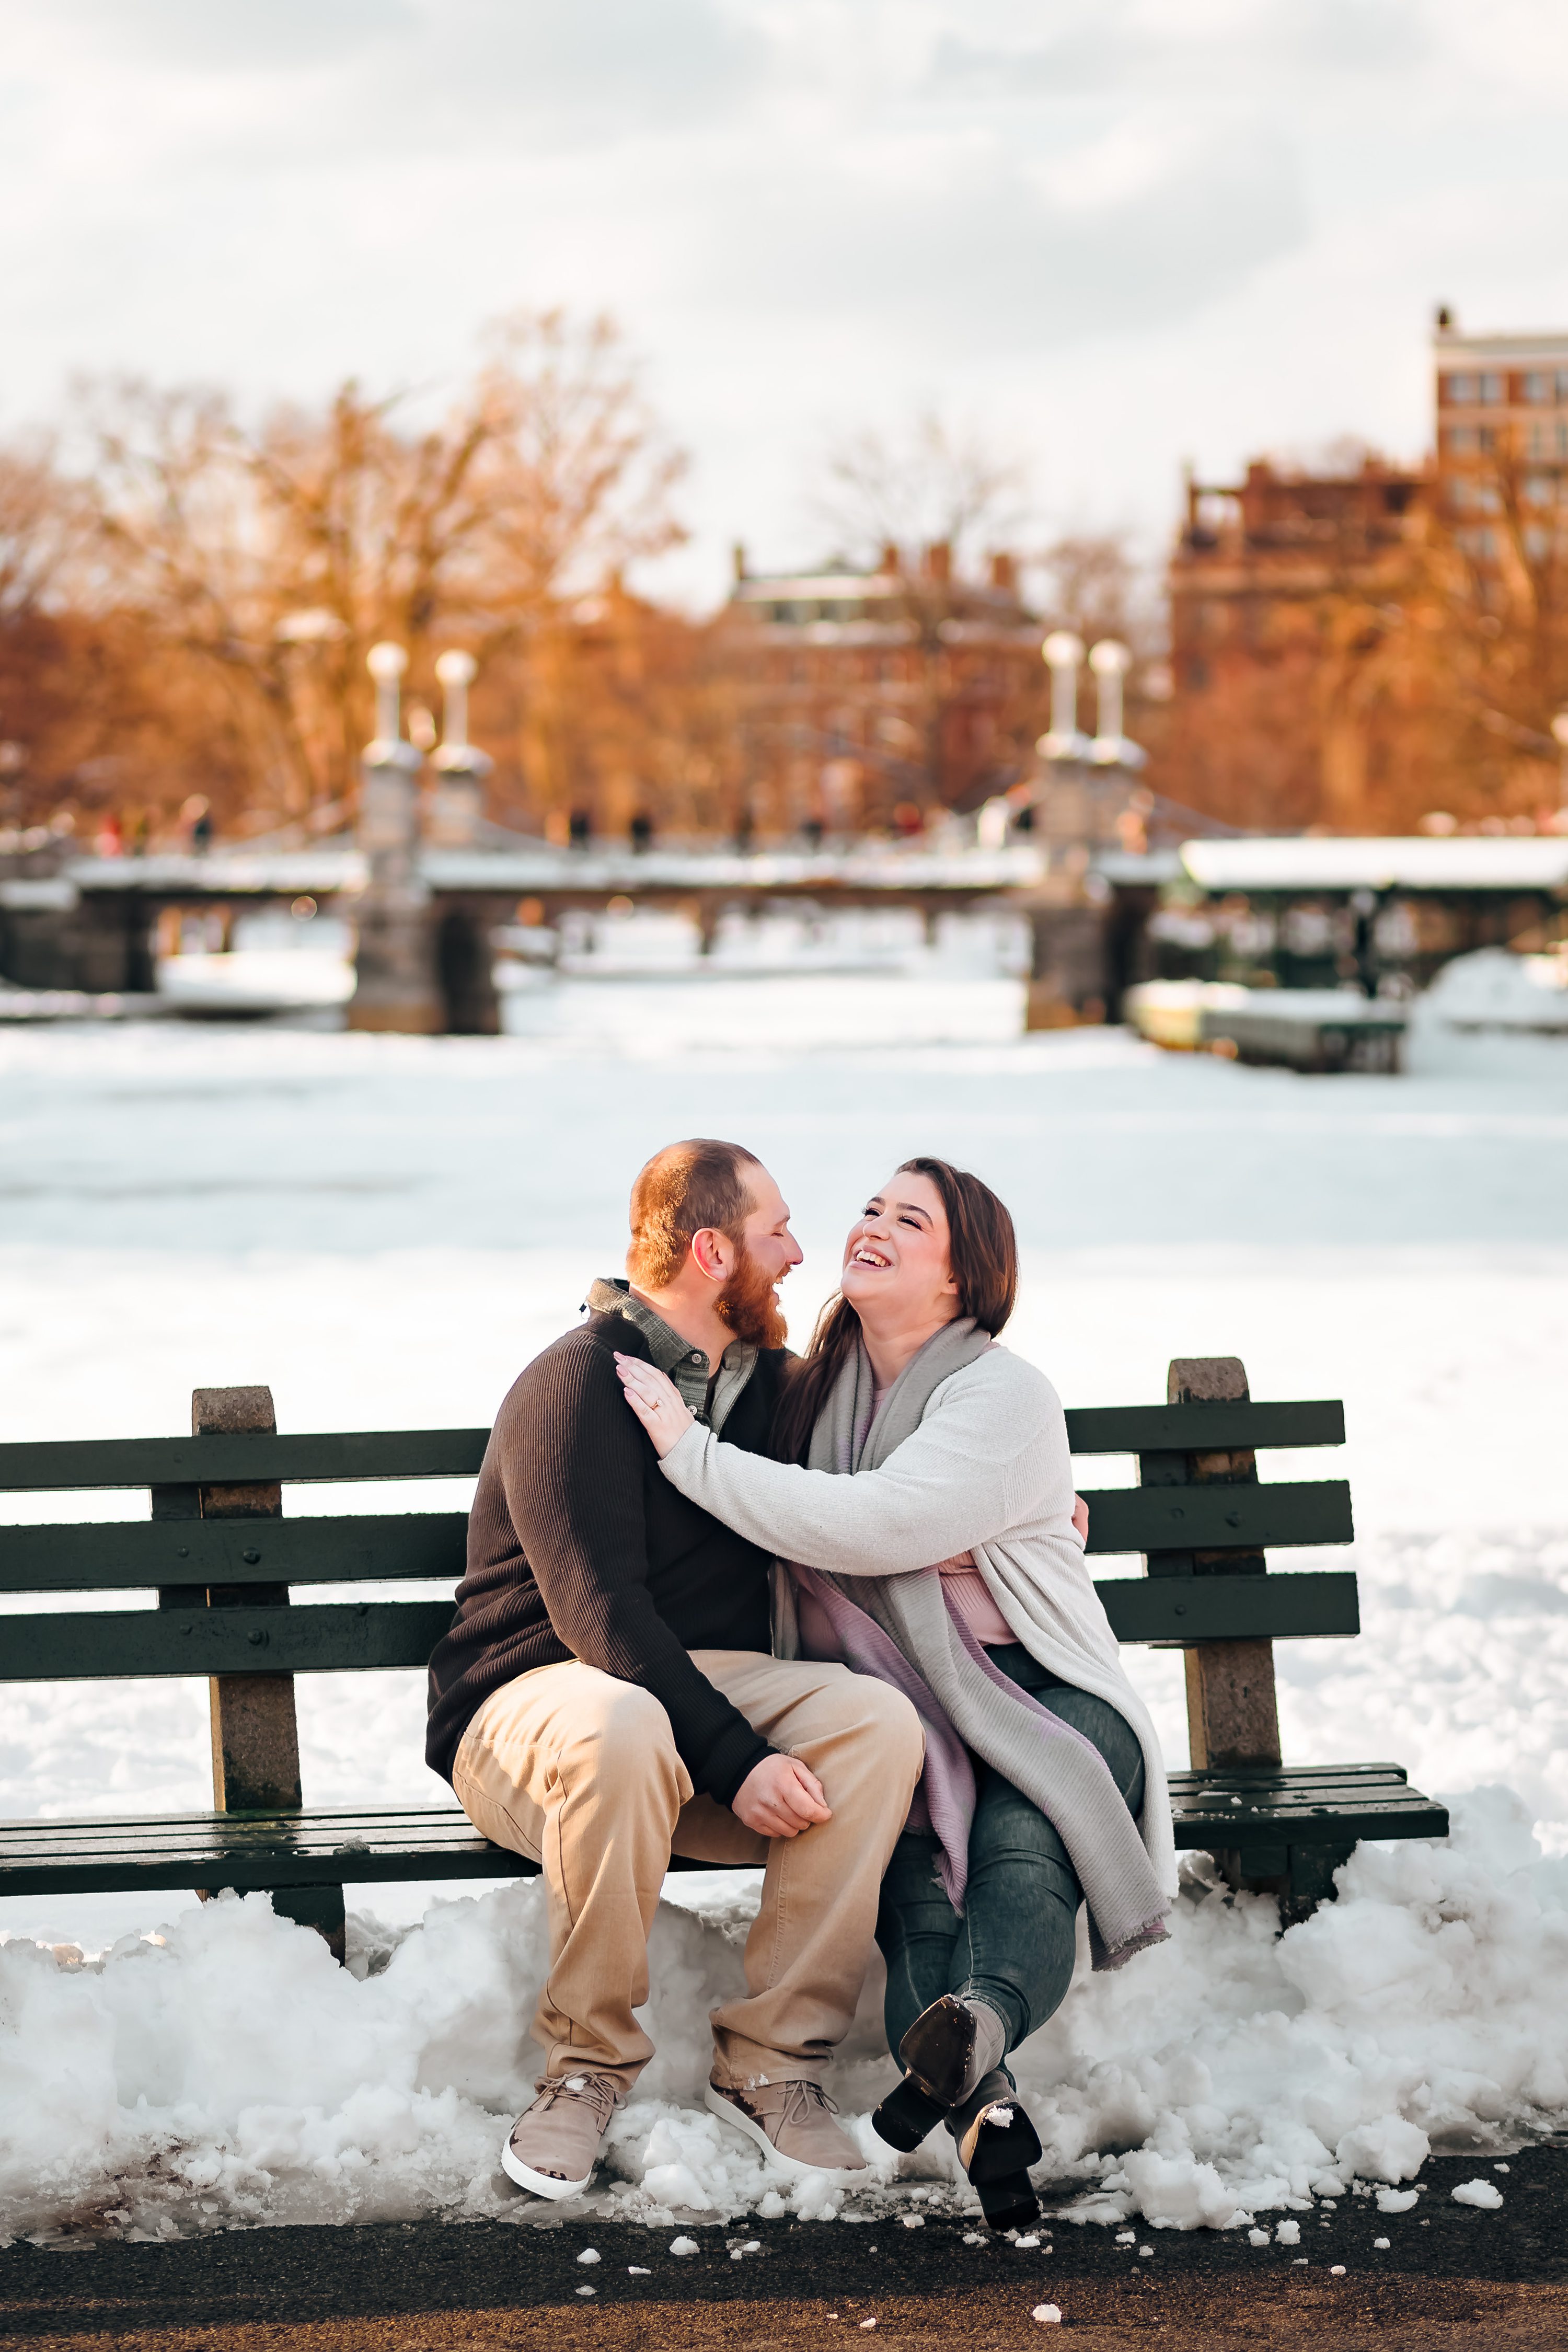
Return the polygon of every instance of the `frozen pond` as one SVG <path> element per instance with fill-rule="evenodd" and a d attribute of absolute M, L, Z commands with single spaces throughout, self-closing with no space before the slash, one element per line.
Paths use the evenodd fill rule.
<path fill-rule="evenodd" d="M 1312 1079 L 1160 1054 L 1112 1031 L 1020 1038 L 1018 982 L 935 958 L 910 972 L 563 980 L 529 991 L 501 1040 L 374 1039 L 306 1029 L 159 1025 L 0 1032 L 0 1370 L 7 1437 L 147 1434 L 186 1429 L 192 1386 L 268 1381 L 285 1430 L 486 1423 L 521 1362 L 575 1318 L 589 1277 L 619 1268 L 628 1179 L 658 1142 L 699 1131 L 745 1140 L 779 1176 L 808 1257 L 784 1296 L 804 1335 L 863 1192 L 913 1150 L 937 1151 L 976 1168 L 1009 1200 L 1026 1251 L 1024 1299 L 1009 1341 L 1044 1367 L 1071 1405 L 1158 1401 L 1171 1355 L 1239 1353 L 1258 1398 L 1344 1397 L 1351 1444 L 1331 1454 L 1266 1457 L 1264 1476 L 1349 1475 L 1355 1493 L 1364 1633 L 1359 1642 L 1280 1644 L 1278 1654 L 1286 1754 L 1300 1760 L 1396 1758 L 1434 1794 L 1507 1783 L 1548 1854 L 1568 1849 L 1568 1509 L 1563 1440 L 1568 1346 L 1568 1055 L 1529 1076 Z M 0 1815 L 174 1808 L 208 1802 L 205 1692 L 198 1684 L 106 1684 L 9 1689 L 0 1744 Z M 395 1675 L 300 1681 L 308 1801 L 437 1798 L 422 1763 L 420 1678 Z M 175 1896 L 0 1904 L 0 1930 L 95 1945 L 180 1908 Z M 1174 1764 L 1186 1760 L 1179 1659 L 1131 1652 Z M 374 1892 L 370 1907 L 405 1919 L 425 1898 Z M 81 1498 L 81 1515 L 125 1516 L 122 1498 Z M 1121 2033 L 1102 1990 L 1096 2033 Z M 1086 1485 L 1132 1466 L 1085 1465 Z"/>

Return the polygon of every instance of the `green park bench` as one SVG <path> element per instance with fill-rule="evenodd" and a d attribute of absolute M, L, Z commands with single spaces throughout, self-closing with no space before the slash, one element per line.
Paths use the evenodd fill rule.
<path fill-rule="evenodd" d="M 0 1444 L 0 1489 L 15 1492 L 151 1488 L 150 1519 L 0 1528 L 0 1592 L 157 1592 L 157 1609 L 6 1614 L 0 1682 L 203 1675 L 211 1691 L 214 1811 L 150 1817 L 38 1820 L 0 1824 L 0 1895 L 178 1889 L 269 1891 L 278 1913 L 318 1928 L 342 1957 L 345 1884 L 478 1879 L 531 1874 L 535 1864 L 479 1837 L 455 1804 L 313 1809 L 302 1801 L 292 1677 L 300 1673 L 422 1669 L 452 1619 L 450 1601 L 290 1602 L 290 1586 L 459 1579 L 465 1563 L 465 1512 L 283 1517 L 281 1486 L 473 1476 L 489 1437 L 486 1429 L 278 1435 L 268 1390 L 248 1388 L 195 1391 L 191 1437 Z M 1137 1454 L 1140 1485 L 1089 1494 L 1090 1553 L 1143 1553 L 1148 1573 L 1098 1584 L 1119 1640 L 1185 1651 L 1192 1769 L 1170 1776 L 1178 1847 L 1209 1852 L 1229 1885 L 1273 1890 L 1293 1918 L 1332 1892 L 1332 1874 L 1360 1839 L 1445 1836 L 1448 1817 L 1393 1764 L 1283 1765 L 1271 1658 L 1274 1640 L 1358 1633 L 1357 1582 L 1352 1572 L 1267 1573 L 1266 1549 L 1348 1543 L 1353 1532 L 1345 1483 L 1259 1484 L 1256 1450 L 1342 1443 L 1343 1410 L 1338 1402 L 1253 1403 L 1234 1358 L 1173 1363 L 1166 1405 L 1068 1412 L 1074 1454 Z"/>

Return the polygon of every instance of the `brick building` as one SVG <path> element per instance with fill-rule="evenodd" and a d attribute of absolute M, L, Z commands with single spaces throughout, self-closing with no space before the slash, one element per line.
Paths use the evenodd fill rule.
<path fill-rule="evenodd" d="M 1568 334 L 1464 335 L 1446 310 L 1439 312 L 1435 344 L 1436 380 L 1436 448 L 1441 506 L 1459 547 L 1481 571 L 1495 575 L 1506 563 L 1512 545 L 1531 567 L 1568 557 Z"/>
<path fill-rule="evenodd" d="M 1525 822 L 1554 750 L 1544 732 L 1568 683 L 1568 335 L 1465 336 L 1443 310 L 1435 332 L 1433 458 L 1401 467 L 1371 455 L 1342 470 L 1308 471 L 1255 459 L 1237 485 L 1189 482 L 1185 514 L 1169 569 L 1173 692 L 1150 781 L 1172 797 L 1247 827 L 1405 833 L 1428 811 L 1457 807 L 1468 822 Z"/>
<path fill-rule="evenodd" d="M 1319 822 L 1357 830 L 1370 776 L 1360 713 L 1342 689 L 1364 634 L 1364 612 L 1397 596 L 1432 494 L 1427 469 L 1396 467 L 1370 455 L 1342 473 L 1309 473 L 1255 459 L 1235 487 L 1188 482 L 1186 512 L 1169 571 L 1172 694 L 1151 779 L 1159 790 L 1234 824 L 1290 828 Z"/>
<path fill-rule="evenodd" d="M 733 592 L 713 627 L 713 662 L 729 692 L 740 766 L 742 826 L 762 835 L 887 828 L 914 830 L 942 809 L 970 809 L 1025 774 L 1046 715 L 1047 679 L 1040 657 L 1041 625 L 1021 600 L 1014 559 L 995 555 L 983 581 L 962 578 L 948 548 L 939 543 L 908 564 L 890 548 L 874 572 L 835 564 L 817 572 L 753 575 L 738 550 Z"/>

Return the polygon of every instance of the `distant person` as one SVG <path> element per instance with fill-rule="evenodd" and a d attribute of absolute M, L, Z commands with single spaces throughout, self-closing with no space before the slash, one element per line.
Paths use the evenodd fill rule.
<path fill-rule="evenodd" d="M 210 846 L 214 831 L 210 803 L 205 796 L 194 793 L 182 804 L 179 820 L 185 829 L 190 850 L 194 854 L 202 854 Z"/>
<path fill-rule="evenodd" d="M 637 811 L 629 820 L 629 838 L 633 854 L 644 855 L 651 848 L 655 835 L 655 824 L 651 814 L 645 811 Z"/>
<path fill-rule="evenodd" d="M 571 810 L 568 820 L 568 843 L 573 849 L 584 850 L 590 846 L 593 834 L 591 812 L 580 807 Z"/>
<path fill-rule="evenodd" d="M 700 1423 L 656 1363 L 628 1350 L 617 1362 L 628 1399 L 677 1492 L 780 1558 L 774 1633 L 782 1655 L 839 1660 L 908 1694 L 923 1721 L 927 1756 L 919 1795 L 887 1874 L 876 1935 L 887 1961 L 886 2028 L 906 2074 L 873 2118 L 883 2139 L 907 2151 L 944 2121 L 993 2228 L 1022 2225 L 1038 2211 L 1027 2173 L 1042 2148 L 1005 2062 L 1065 1999 L 1075 1968 L 1077 1913 L 1087 1898 L 1096 1967 L 1115 1967 L 1161 1937 L 1175 1876 L 1172 1826 L 1161 1753 L 1149 1715 L 1131 1687 L 1085 1561 L 1086 1511 L 1075 1496 L 1063 1410 L 1045 1376 L 995 1342 L 1014 1307 L 1018 1265 L 1012 1218 L 989 1187 L 943 1160 L 920 1157 L 899 1168 L 851 1225 L 837 1297 L 784 1388 L 772 1460 Z"/>
<path fill-rule="evenodd" d="M 776 1285 L 801 1258 L 777 1184 L 752 1155 L 734 1144 L 701 1139 L 668 1146 L 646 1165 L 632 1190 L 628 1279 L 594 1282 L 587 1318 L 529 1364 L 502 1403 L 479 1478 L 455 1622 L 430 1662 L 427 1755 L 482 1834 L 542 1864 L 547 1892 L 551 1962 L 532 2030 L 545 2054 L 536 2098 L 510 2131 L 501 2159 L 510 2178 L 544 2198 L 566 2198 L 587 2185 L 610 2119 L 653 2052 L 636 2012 L 649 1998 L 647 1939 L 672 1852 L 714 1864 L 763 1864 L 762 1905 L 745 1949 L 746 1992 L 713 2011 L 714 2060 L 707 2105 L 795 2173 L 860 2174 L 866 2161 L 835 2121 L 821 2079 L 855 2012 L 877 1916 L 879 1885 L 921 1769 L 921 1732 L 912 1706 L 895 1688 L 839 1664 L 772 1655 L 768 1546 L 735 1534 L 677 1492 L 621 1397 L 616 1354 L 672 1375 L 682 1408 L 739 1451 L 768 1444 L 785 1351 Z"/>

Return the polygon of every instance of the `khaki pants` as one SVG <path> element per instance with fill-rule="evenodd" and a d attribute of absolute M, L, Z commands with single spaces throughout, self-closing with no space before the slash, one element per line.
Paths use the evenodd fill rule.
<path fill-rule="evenodd" d="M 820 1779 L 834 1816 L 791 1839 L 764 1840 L 707 1795 L 695 1795 L 663 1706 L 645 1690 L 574 1661 L 533 1669 L 494 1693 L 470 1723 L 453 1762 L 455 1792 L 480 1834 L 541 1863 L 547 1887 L 551 1967 L 532 2026 L 552 2079 L 584 2069 L 611 2074 L 628 2090 L 654 2049 L 633 2013 L 649 1998 L 647 1939 L 671 1853 L 716 1864 L 765 1864 L 762 1906 L 745 1948 L 746 1995 L 712 2011 L 716 2083 L 741 2088 L 761 2077 L 820 2076 L 853 2017 L 876 1925 L 879 1886 L 922 1765 L 922 1734 L 912 1706 L 890 1686 L 835 1664 L 782 1661 L 755 1652 L 695 1651 L 692 1662 L 773 1746 L 803 1760 Z"/>

